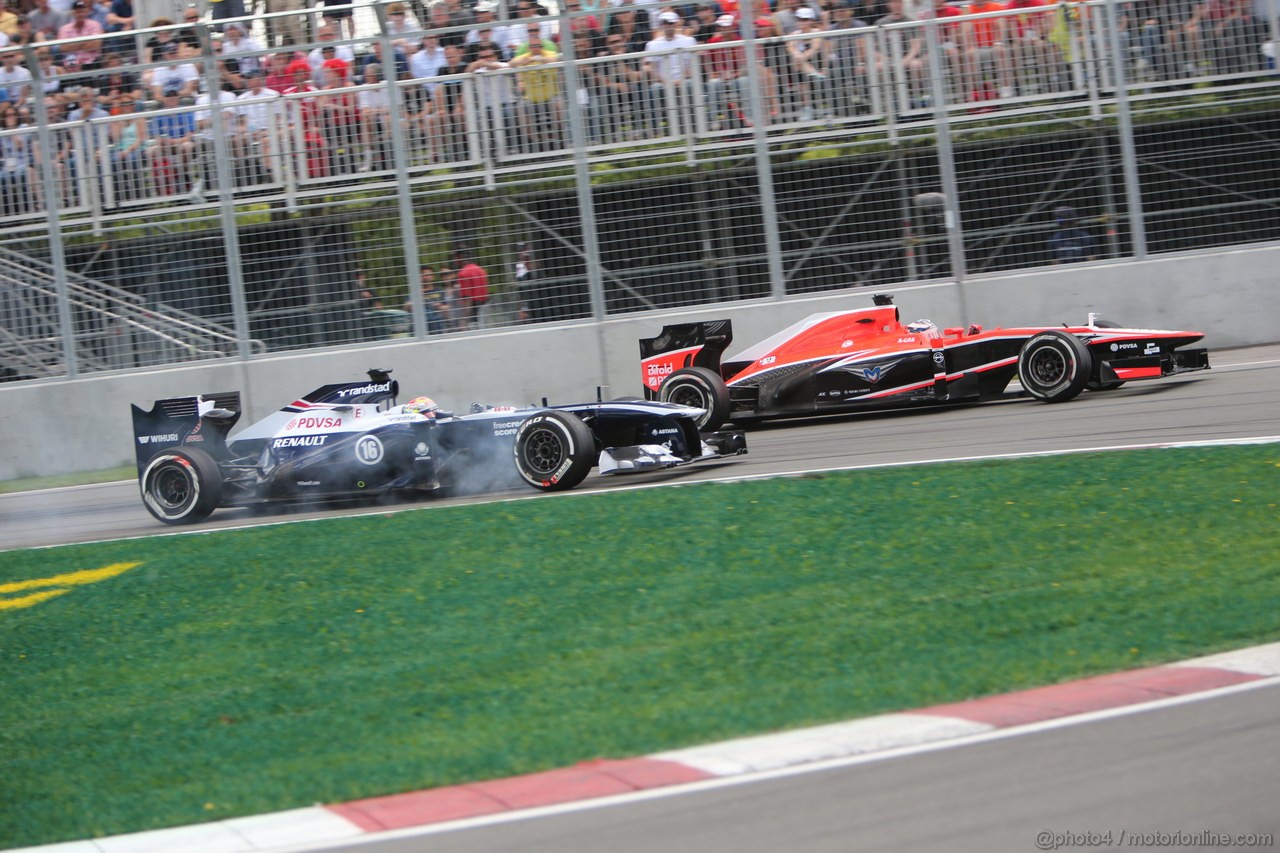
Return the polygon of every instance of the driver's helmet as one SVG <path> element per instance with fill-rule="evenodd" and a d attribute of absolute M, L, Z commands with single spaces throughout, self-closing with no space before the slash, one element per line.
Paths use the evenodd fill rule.
<path fill-rule="evenodd" d="M 938 327 L 931 321 L 927 319 L 918 319 L 905 324 L 906 331 L 915 334 L 919 334 L 927 338 L 933 338 L 940 337 L 940 333 Z"/>
<path fill-rule="evenodd" d="M 411 400 L 403 405 L 402 410 L 406 413 L 415 413 L 420 414 L 426 417 L 434 417 L 439 408 L 438 404 L 431 397 L 420 396 Z"/>

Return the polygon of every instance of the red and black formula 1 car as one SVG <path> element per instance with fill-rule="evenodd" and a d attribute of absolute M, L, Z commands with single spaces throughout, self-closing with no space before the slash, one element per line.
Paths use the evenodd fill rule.
<path fill-rule="evenodd" d="M 704 409 L 700 429 L 716 429 L 721 423 L 918 404 L 997 399 L 1016 376 L 1027 393 L 1043 402 L 1066 402 L 1085 390 L 1113 390 L 1132 380 L 1152 379 L 1209 367 L 1207 349 L 1178 349 L 1203 338 L 1203 332 L 1123 328 L 1090 314 L 1086 324 L 984 329 L 978 325 L 940 330 L 928 319 L 903 324 L 890 296 L 875 295 L 873 308 L 815 314 L 730 357 L 721 359 L 733 337 L 729 320 L 669 325 L 657 337 L 640 340 L 642 377 L 647 397 Z"/>

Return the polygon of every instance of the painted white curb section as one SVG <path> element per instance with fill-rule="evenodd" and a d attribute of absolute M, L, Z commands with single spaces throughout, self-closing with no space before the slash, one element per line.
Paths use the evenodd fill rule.
<path fill-rule="evenodd" d="M 1169 664 L 1175 667 L 1194 667 L 1215 668 L 1266 676 L 1280 676 L 1280 643 L 1271 644 L 1222 653 Z"/>
<path fill-rule="evenodd" d="M 995 729 L 993 725 L 946 717 L 893 713 L 874 717 L 788 732 L 738 739 L 697 747 L 654 754 L 652 758 L 670 761 L 693 767 L 718 776 L 734 775 L 775 769 L 799 764 L 840 758 L 983 733 Z"/>
<path fill-rule="evenodd" d="M 363 830 L 339 816 L 319 807 L 312 807 L 254 816 L 230 819 L 212 823 L 100 838 L 92 841 L 82 841 L 27 848 L 8 852 L 39 851 L 43 853 L 172 853 L 179 850 L 189 853 L 242 853 L 329 842 L 365 835 Z"/>

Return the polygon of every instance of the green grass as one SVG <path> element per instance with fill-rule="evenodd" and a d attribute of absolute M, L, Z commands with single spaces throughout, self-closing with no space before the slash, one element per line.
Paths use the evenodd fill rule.
<path fill-rule="evenodd" d="M 0 841 L 16 846 L 125 832 L 495 777 L 956 700 L 1280 639 L 1280 446 L 1148 451 L 911 468 L 434 509 L 210 534 L 0 553 L 0 585 L 137 560 L 142 565 L 27 608 L 0 611 Z M 0 589 L 0 604 L 33 591 Z"/>
<path fill-rule="evenodd" d="M 116 468 L 49 476 L 0 481 L 0 494 L 57 487 L 100 483 L 131 479 L 137 476 L 136 466 L 130 465 Z"/>

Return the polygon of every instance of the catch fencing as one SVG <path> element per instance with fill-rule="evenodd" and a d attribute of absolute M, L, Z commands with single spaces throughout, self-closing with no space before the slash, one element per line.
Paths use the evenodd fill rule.
<path fill-rule="evenodd" d="M 629 20 L 648 15 L 647 7 L 496 22 L 478 48 L 454 47 L 484 25 L 421 30 L 394 20 L 382 4 L 359 8 L 372 24 L 356 37 L 309 26 L 301 47 L 272 46 L 285 14 L 255 19 L 245 44 L 202 23 L 130 33 L 135 49 L 92 73 L 64 65 L 55 77 L 45 51 L 73 52 L 71 41 L 21 48 L 35 91 L 58 91 L 12 107 L 0 130 L 6 166 L 0 189 L 0 379 L 32 379 L 476 331 L 520 324 L 594 320 L 627 313 L 936 279 L 954 280 L 1054 264 L 1143 259 L 1152 254 L 1280 239 L 1280 80 L 1274 68 L 1278 1 L 1207 3 L 1196 21 L 1143 18 L 1147 5 L 1104 0 L 1037 5 L 1024 2 L 1015 9 L 897 21 L 858 21 L 855 7 L 821 6 L 813 24 L 792 19 L 677 22 L 672 31 L 714 26 L 716 39 L 670 42 L 657 14 L 649 38 Z M 472 299 L 477 266 L 488 274 L 488 300 Z"/>

